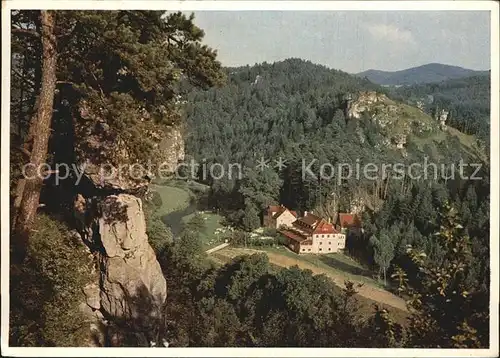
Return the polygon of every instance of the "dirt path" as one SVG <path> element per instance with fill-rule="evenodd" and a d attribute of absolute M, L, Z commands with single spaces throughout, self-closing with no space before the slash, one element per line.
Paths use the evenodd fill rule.
<path fill-rule="evenodd" d="M 212 248 L 205 251 L 207 255 L 223 249 L 229 246 L 231 244 L 229 243 L 224 243 Z"/>
<path fill-rule="evenodd" d="M 283 267 L 297 266 L 302 269 L 309 269 L 315 274 L 324 274 L 332 280 L 338 287 L 344 287 L 344 282 L 347 278 L 340 274 L 336 274 L 331 271 L 319 267 L 304 261 L 275 253 L 252 249 L 238 248 L 227 248 L 217 252 L 221 255 L 232 258 L 239 255 L 251 254 L 261 252 L 266 253 L 269 258 L 270 263 Z M 400 310 L 407 312 L 405 301 L 399 297 L 389 292 L 371 285 L 353 280 L 351 282 L 364 284 L 360 287 L 356 288 L 359 295 L 374 301 L 391 306 Z"/>

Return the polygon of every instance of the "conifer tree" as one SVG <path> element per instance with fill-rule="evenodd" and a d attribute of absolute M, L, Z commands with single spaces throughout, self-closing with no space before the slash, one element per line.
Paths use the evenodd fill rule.
<path fill-rule="evenodd" d="M 205 33 L 193 24 L 194 16 L 158 11 L 18 11 L 13 13 L 12 29 L 13 41 L 13 70 L 21 73 L 23 79 L 32 85 L 27 92 L 20 89 L 12 92 L 23 102 L 32 104 L 32 108 L 24 108 L 13 115 L 13 122 L 28 127 L 18 131 L 20 147 L 25 156 L 18 164 L 32 163 L 32 169 L 48 160 L 63 158 L 67 164 L 90 163 L 94 165 L 109 164 L 113 165 L 143 163 L 150 158 L 155 159 L 155 164 L 160 164 L 167 154 L 162 149 L 161 143 L 172 126 L 181 126 L 182 96 L 186 86 L 208 87 L 225 82 L 215 51 L 200 43 Z M 18 180 L 15 201 L 19 204 L 16 227 L 22 238 L 28 236 L 38 207 L 42 181 L 36 174 L 34 179 Z M 34 113 L 26 124 L 26 113 Z M 41 55 L 36 56 L 36 49 L 41 49 Z"/>
<path fill-rule="evenodd" d="M 456 210 L 447 203 L 440 218 L 440 229 L 435 236 L 444 248 L 444 256 L 439 262 L 431 261 L 423 251 L 409 247 L 407 254 L 416 266 L 419 285 L 410 284 L 407 273 L 398 268 L 393 275 L 400 283 L 399 290 L 409 296 L 408 305 L 412 314 L 407 331 L 408 340 L 405 346 L 412 347 L 466 348 L 478 348 L 488 346 L 488 291 L 478 285 L 471 287 L 467 282 L 467 273 L 471 269 L 472 259 L 469 238 L 461 224 Z"/>

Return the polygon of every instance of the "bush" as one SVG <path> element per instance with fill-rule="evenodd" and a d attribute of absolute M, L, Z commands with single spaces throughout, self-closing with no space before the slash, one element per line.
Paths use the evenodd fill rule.
<path fill-rule="evenodd" d="M 82 290 L 85 285 L 97 279 L 91 275 L 93 263 L 88 250 L 79 237 L 72 235 L 66 226 L 45 215 L 39 215 L 36 220 L 33 233 L 30 239 L 25 262 L 20 266 L 14 268 L 11 278 L 11 296 L 17 298 L 11 301 L 11 344 L 22 346 L 82 346 L 89 335 L 89 322 L 80 310 L 79 305 L 86 300 Z"/>
<path fill-rule="evenodd" d="M 145 207 L 145 211 L 144 211 L 146 223 L 146 232 L 148 236 L 148 240 L 150 244 L 154 250 L 157 254 L 164 248 L 166 244 L 172 242 L 173 236 L 171 230 L 165 225 L 161 219 L 155 212 L 153 208 L 149 207 Z"/>
<path fill-rule="evenodd" d="M 200 213 L 196 213 L 184 226 L 184 229 L 193 231 L 197 232 L 201 232 L 205 230 L 206 230 L 206 224 L 204 218 Z"/>
<path fill-rule="evenodd" d="M 277 237 L 278 233 L 276 229 L 274 228 L 264 228 L 263 231 L 263 236 L 276 237 Z"/>
<path fill-rule="evenodd" d="M 241 246 L 248 245 L 250 241 L 250 234 L 244 231 L 238 230 L 233 233 L 231 240 L 231 244 L 235 245 L 236 246 Z"/>
<path fill-rule="evenodd" d="M 275 244 L 274 240 L 266 239 L 252 239 L 248 241 L 248 246 L 263 247 L 273 247 Z"/>
<path fill-rule="evenodd" d="M 156 191 L 152 191 L 151 194 L 150 202 L 157 208 L 161 207 L 163 203 L 162 200 L 161 195 Z"/>
<path fill-rule="evenodd" d="M 162 251 L 166 244 L 171 243 L 173 239 L 173 235 L 169 227 L 166 226 L 157 215 L 153 214 L 152 216 L 146 218 L 146 232 L 148 236 L 148 241 L 151 246 L 157 254 Z"/>
<path fill-rule="evenodd" d="M 277 245 L 287 245 L 287 239 L 282 235 L 277 235 L 275 238 L 274 243 Z"/>

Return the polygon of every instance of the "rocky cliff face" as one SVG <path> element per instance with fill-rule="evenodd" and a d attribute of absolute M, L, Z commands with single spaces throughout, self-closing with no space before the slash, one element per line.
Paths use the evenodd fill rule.
<path fill-rule="evenodd" d="M 435 121 L 419 109 L 402 103 L 398 103 L 388 98 L 386 95 L 372 91 L 370 92 L 362 92 L 355 94 L 351 94 L 345 99 L 346 117 L 349 119 L 361 119 L 363 115 L 367 115 L 379 128 L 380 132 L 387 139 L 382 142 L 383 145 L 392 145 L 398 149 L 404 149 L 409 135 L 419 135 L 436 133 L 438 129 L 437 121 Z"/>
<path fill-rule="evenodd" d="M 145 218 L 140 193 L 146 192 L 150 177 L 132 178 L 127 170 L 116 174 L 108 173 L 104 176 L 101 167 L 107 163 L 99 161 L 99 155 L 83 159 L 81 167 L 85 173 L 81 186 L 81 193 L 77 195 L 74 205 L 75 217 L 79 225 L 79 233 L 94 255 L 99 269 L 99 279 L 82 288 L 86 296 L 86 310 L 90 309 L 94 314 L 90 329 L 98 338 L 99 344 L 104 344 L 104 336 L 119 345 L 120 337 L 106 332 L 107 323 L 124 324 L 139 332 L 148 332 L 154 325 L 158 325 L 163 315 L 163 308 L 167 294 L 166 282 L 154 252 L 148 241 Z M 163 172 L 173 171 L 178 161 L 184 159 L 184 142 L 179 128 L 171 128 L 168 136 L 159 142 L 159 148 L 167 154 L 163 159 Z M 112 150 L 123 154 L 124 150 L 120 143 L 111 143 L 90 137 L 86 141 L 91 141 L 96 150 L 103 146 L 107 146 L 106 151 Z"/>
<path fill-rule="evenodd" d="M 166 282 L 154 252 L 148 242 L 146 231 L 146 225 L 141 200 L 134 196 L 127 194 L 107 196 L 101 206 L 103 215 L 98 219 L 99 235 L 103 250 L 100 256 L 101 277 L 100 282 L 100 302 L 102 310 L 114 318 L 133 321 L 142 325 L 160 319 L 162 306 L 166 298 Z"/>
<path fill-rule="evenodd" d="M 361 118 L 362 113 L 371 109 L 374 104 L 389 103 L 389 99 L 383 94 L 372 91 L 368 92 L 360 92 L 355 100 L 349 100 L 347 104 L 347 118 L 354 118 L 358 119 Z"/>
<path fill-rule="evenodd" d="M 168 135 L 160 142 L 159 147 L 162 152 L 165 153 L 165 160 L 167 171 L 173 173 L 176 169 L 176 165 L 179 161 L 183 161 L 185 158 L 185 147 L 182 133 L 180 128 L 172 128 Z"/>

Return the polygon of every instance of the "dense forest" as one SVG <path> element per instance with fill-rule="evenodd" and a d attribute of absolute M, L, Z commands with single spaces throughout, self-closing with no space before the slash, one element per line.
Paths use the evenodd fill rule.
<path fill-rule="evenodd" d="M 465 133 L 477 135 L 482 140 L 489 144 L 490 124 L 490 75 L 482 75 L 480 76 L 472 76 L 459 79 L 455 79 L 439 82 L 409 86 L 403 86 L 393 90 L 393 97 L 414 105 L 421 101 L 426 112 L 432 115 L 438 114 L 440 110 L 449 110 L 448 123 L 454 127 Z"/>
<path fill-rule="evenodd" d="M 435 244 L 442 244 L 443 254 L 438 261 L 426 259 L 423 251 L 415 249 L 406 251 L 407 265 L 412 264 L 412 268 L 396 268 L 394 276 L 399 283 L 399 292 L 409 301 L 410 317 L 401 324 L 386 307 L 374 306 L 370 313 L 361 313 L 359 303 L 355 295 L 357 286 L 348 281 L 342 290 L 323 275 L 313 275 L 311 271 L 294 267 L 283 269 L 271 266 L 265 253 L 236 257 L 233 262 L 220 267 L 214 267 L 213 262 L 204 259 L 206 254 L 202 251 L 197 233 L 202 223 L 194 221 L 187 224 L 179 240 L 165 246 L 159 255 L 169 285 L 170 299 L 167 307 L 168 317 L 168 338 L 174 345 L 189 346 L 304 347 L 478 347 L 488 346 L 488 291 L 468 282 L 466 277 L 473 262 L 467 235 L 459 224 L 457 213 L 453 208 L 444 207 L 438 221 L 442 226 L 435 236 Z"/>
<path fill-rule="evenodd" d="M 174 347 L 226 346 L 247 347 L 487 347 L 489 343 L 489 155 L 486 144 L 451 127 L 445 131 L 431 115 L 402 102 L 428 94 L 427 89 L 399 95 L 355 76 L 298 59 L 236 68 L 222 68 L 215 51 L 202 43 L 204 34 L 191 15 L 150 11 L 17 11 L 12 13 L 11 188 L 11 298 L 9 342 L 11 346 L 88 346 L 89 316 L 81 312 L 82 301 L 105 333 L 103 346 L 157 346 L 165 342 Z M 81 183 L 75 172 L 60 183 L 38 177 L 24 178 L 21 169 L 24 164 L 63 163 L 74 166 L 137 163 L 170 157 L 161 141 L 180 126 L 186 139 L 186 162 L 192 158 L 201 163 L 242 164 L 245 172 L 241 178 L 192 178 L 210 186 L 208 201 L 236 228 L 235 237 L 260 226 L 260 213 L 267 205 L 279 202 L 299 211 L 312 210 L 329 217 L 340 211 L 362 210 L 363 234 L 348 236 L 347 251 L 371 269 L 388 274 L 388 285 L 409 302 L 406 322 L 397 322 L 391 312 L 381 306 L 360 313 L 354 284 L 347 281 L 342 289 L 326 277 L 295 267 L 284 269 L 271 265 L 265 255 L 242 256 L 220 266 L 207 259 L 199 238 L 204 222 L 195 216 L 174 240 L 155 214 L 162 199 L 148 194 L 149 177 L 109 184 L 94 179 L 91 166 Z M 317 173 L 322 163 L 376 164 L 421 162 L 425 159 L 448 166 L 455 177 L 415 180 L 392 171 L 375 179 L 335 176 L 335 180 L 302 175 L 302 160 L 315 161 L 310 169 Z M 166 282 L 166 297 L 157 308 L 148 289 L 111 306 L 114 293 L 125 290 L 122 278 L 138 281 Z M 357 118 L 349 116 L 349 99 L 373 90 L 383 97 L 381 106 L 370 107 Z M 482 180 L 466 180 L 457 175 L 459 162 L 480 163 Z M 260 172 L 254 165 L 261 156 L 271 161 L 286 158 L 286 167 L 280 170 L 272 165 Z M 129 261 L 137 266 L 120 266 L 111 290 L 107 286 L 112 261 Z M 100 291 L 97 308 L 82 291 L 93 281 Z M 469 95 L 470 113 L 481 107 L 490 93 Z M 470 133 L 479 127 L 477 115 L 459 117 Z M 136 208 L 136 222 L 118 202 L 124 198 Z M 146 242 L 138 251 L 129 251 L 140 238 Z M 138 308 L 118 315 L 120 306 Z M 404 134 L 406 142 L 401 148 L 396 139 Z M 475 168 L 467 167 L 466 174 L 471 175 Z M 438 102 L 444 107 L 456 102 Z"/>
<path fill-rule="evenodd" d="M 489 110 L 489 94 L 483 78 L 457 80 L 449 84 L 427 85 L 404 88 L 396 93 L 347 74 L 297 59 L 292 59 L 281 62 L 227 70 L 229 82 L 225 88 L 194 92 L 191 96 L 187 113 L 188 132 L 187 151 L 198 161 L 229 163 L 240 162 L 248 165 L 243 180 L 206 180 L 211 185 L 212 203 L 225 211 L 228 218 L 244 229 L 253 229 L 260 225 L 259 215 L 267 204 L 279 202 L 299 211 L 312 210 L 327 216 L 354 209 L 360 202 L 364 205 L 363 220 L 364 234 L 349 236 L 347 244 L 349 253 L 374 269 L 393 274 L 399 265 L 412 274 L 411 281 L 419 280 L 407 252 L 409 246 L 426 252 L 431 263 L 442 262 L 447 249 L 434 238 L 440 227 L 439 216 L 444 206 L 451 205 L 457 209 L 472 243 L 472 252 L 476 259 L 467 273 L 468 286 L 487 296 L 489 281 L 489 168 L 486 144 L 451 130 L 443 131 L 431 121 L 438 122 L 431 115 L 400 103 L 403 117 L 411 118 L 412 122 L 429 123 L 429 131 L 412 130 L 403 151 L 389 144 L 392 133 L 365 115 L 358 119 L 346 118 L 344 97 L 348 93 L 375 90 L 397 101 L 410 98 L 407 93 L 414 91 L 420 96 L 434 94 L 434 105 L 449 109 L 452 113 L 451 126 L 474 128 L 488 128 L 488 119 L 480 116 Z M 430 162 L 444 165 L 458 175 L 416 180 L 405 178 L 396 181 L 390 176 L 373 180 L 353 178 L 342 180 L 324 180 L 320 178 L 302 178 L 301 161 L 304 157 L 309 161 L 316 157 L 319 163 L 354 163 L 359 158 L 362 163 L 416 163 L 426 159 Z M 460 161 L 482 164 L 480 181 L 460 179 L 457 169 Z M 286 158 L 288 167 L 281 171 L 270 167 L 261 173 L 253 167 L 261 156 L 271 159 Z M 393 132 L 405 124 L 400 117 L 395 116 Z M 477 115 L 465 116 L 479 108 L 483 108 Z M 480 150 L 473 154 L 471 147 Z M 458 102 L 463 110 L 458 112 Z M 451 88 L 447 93 L 442 88 Z"/>
<path fill-rule="evenodd" d="M 205 91 L 196 91 L 191 95 L 187 113 L 187 152 L 200 162 L 243 163 L 247 171 L 242 180 L 223 178 L 219 180 L 206 180 L 212 186 L 212 203 L 226 210 L 229 218 L 249 229 L 259 226 L 258 215 L 265 206 L 277 201 L 300 211 L 315 209 L 330 216 L 339 211 L 349 211 L 361 201 L 377 219 L 373 219 L 382 228 L 396 220 L 412 227 L 416 222 L 418 232 L 426 237 L 437 227 L 428 224 L 436 217 L 438 208 L 447 201 L 455 202 L 463 211 L 466 218 L 472 213 L 488 222 L 488 167 L 486 157 L 472 154 L 463 136 L 457 136 L 439 129 L 431 117 L 413 107 L 400 104 L 402 111 L 401 116 L 410 117 L 412 126 L 417 122 L 429 124 L 430 130 L 410 132 L 404 151 L 386 143 L 405 123 L 394 114 L 394 127 L 389 131 L 365 116 L 357 120 L 346 118 L 343 98 L 346 93 L 373 90 L 384 91 L 377 86 L 342 72 L 329 69 L 296 59 L 283 62 L 229 70 L 229 83 L 224 88 Z M 303 176 L 301 161 L 317 159 L 312 168 L 316 174 L 321 163 L 378 163 L 407 163 L 422 162 L 425 157 L 430 162 L 451 168 L 461 160 L 483 163 L 482 172 L 486 179 L 482 181 L 453 180 L 442 178 L 423 180 L 376 178 L 323 179 Z M 271 167 L 259 174 L 254 165 L 262 156 L 269 159 L 286 158 L 287 166 L 282 172 Z M 483 155 L 487 155 L 485 147 L 481 147 Z"/>

